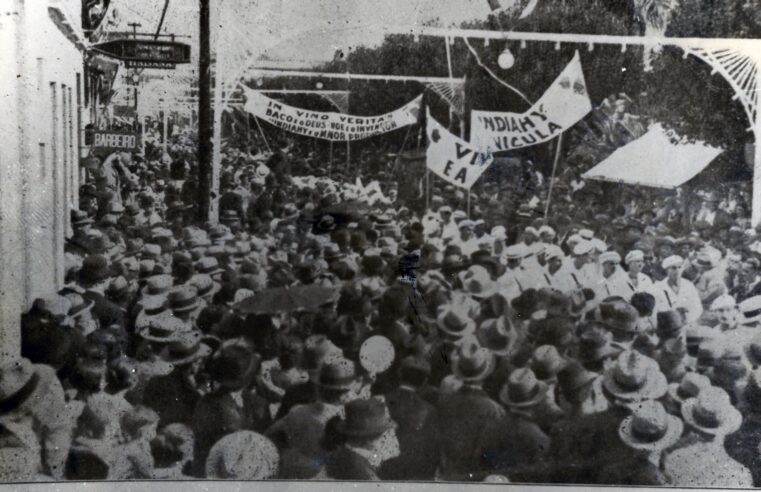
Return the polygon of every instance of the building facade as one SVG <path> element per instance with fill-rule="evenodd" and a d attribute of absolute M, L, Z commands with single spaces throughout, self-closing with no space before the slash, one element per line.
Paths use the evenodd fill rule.
<path fill-rule="evenodd" d="M 84 71 L 87 42 L 81 30 L 81 0 L 8 0 L 0 3 L 0 102 L 2 109 L 0 121 L 0 261 L 0 357 L 18 354 L 20 346 L 19 317 L 37 297 L 49 295 L 62 287 L 64 282 L 64 241 L 70 230 L 70 209 L 78 207 L 78 189 L 80 181 L 80 148 L 84 144 L 82 130 L 90 121 L 90 112 L 85 108 Z"/>

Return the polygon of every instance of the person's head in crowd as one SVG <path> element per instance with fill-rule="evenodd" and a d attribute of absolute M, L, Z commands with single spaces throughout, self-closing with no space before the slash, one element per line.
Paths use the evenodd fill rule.
<path fill-rule="evenodd" d="M 616 272 L 621 261 L 621 257 L 617 252 L 613 251 L 606 251 L 599 256 L 599 261 L 602 266 L 602 274 L 604 278 L 609 278 Z"/>
<path fill-rule="evenodd" d="M 681 407 L 681 416 L 688 428 L 693 431 L 694 435 L 704 441 L 721 443 L 725 436 L 734 432 L 739 428 L 742 422 L 742 415 L 732 404 L 729 396 L 723 389 L 715 387 L 709 387 L 701 390 L 696 397 L 690 398 L 683 401 Z"/>
<path fill-rule="evenodd" d="M 503 255 L 506 260 L 506 266 L 508 270 L 515 270 L 521 267 L 521 264 L 526 253 L 525 247 L 521 244 L 515 244 L 505 248 Z"/>
<path fill-rule="evenodd" d="M 260 359 L 254 352 L 250 343 L 243 338 L 225 340 L 209 359 L 206 367 L 207 371 L 219 390 L 227 392 L 234 392 L 250 386 L 259 369 Z"/>
<path fill-rule="evenodd" d="M 159 417 L 157 413 L 149 407 L 142 405 L 137 405 L 125 413 L 121 418 L 121 427 L 124 436 L 128 441 L 143 440 L 148 444 L 157 437 L 157 429 L 159 421 Z"/>
<path fill-rule="evenodd" d="M 0 478 L 3 482 L 34 481 L 38 478 L 38 470 L 41 465 L 41 449 L 36 435 L 30 424 L 26 422 L 14 422 L 10 419 L 1 419 L 0 424 Z"/>
<path fill-rule="evenodd" d="M 737 304 L 734 298 L 727 294 L 723 294 L 715 299 L 710 306 L 710 310 L 717 316 L 721 328 L 725 330 L 729 329 L 733 329 L 738 326 L 740 319 L 740 313 L 738 310 Z"/>
<path fill-rule="evenodd" d="M 194 439 L 193 431 L 185 424 L 177 423 L 173 423 L 163 427 L 157 434 L 155 438 L 150 442 L 151 453 L 154 458 L 155 468 L 169 468 L 177 466 L 182 470 L 191 462 L 193 457 Z"/>
<path fill-rule="evenodd" d="M 641 273 L 645 263 L 645 255 L 643 251 L 635 249 L 626 254 L 625 261 L 627 266 L 630 277 L 635 278 Z"/>
<path fill-rule="evenodd" d="M 538 230 L 541 241 L 547 244 L 553 244 L 557 235 L 555 230 L 551 226 L 547 225 L 542 225 Z"/>
<path fill-rule="evenodd" d="M 576 269 L 581 269 L 585 265 L 590 262 L 590 256 L 593 249 L 591 243 L 585 240 L 581 240 L 573 247 L 572 252 L 573 264 Z"/>
<path fill-rule="evenodd" d="M 137 362 L 132 359 L 125 356 L 122 356 L 112 360 L 108 363 L 106 375 L 106 391 L 111 394 L 125 393 L 134 388 L 138 381 Z"/>
<path fill-rule="evenodd" d="M 634 457 L 639 456 L 648 459 L 652 462 L 659 463 L 662 455 L 665 451 L 675 445 L 682 435 L 684 426 L 683 421 L 677 416 L 668 413 L 660 402 L 649 400 L 641 403 L 634 407 L 631 415 L 626 417 L 619 426 L 618 433 L 620 440 L 632 452 Z"/>
<path fill-rule="evenodd" d="M 673 237 L 667 235 L 665 236 L 660 236 L 656 241 L 657 251 L 658 257 L 664 260 L 669 257 L 673 255 L 675 250 L 676 242 Z"/>
<path fill-rule="evenodd" d="M 245 480 L 261 480 L 275 478 L 278 474 L 280 458 L 277 447 L 266 437 L 253 431 L 242 430 L 227 435 L 215 443 L 210 450 L 205 467 L 206 477 L 212 479 Z"/>
<path fill-rule="evenodd" d="M 553 244 L 547 246 L 544 256 L 546 260 L 547 264 L 547 268 L 550 273 L 554 274 L 562 268 L 564 259 L 566 255 L 560 247 Z"/>
<path fill-rule="evenodd" d="M 682 269 L 684 261 L 680 256 L 675 255 L 671 255 L 662 260 L 662 268 L 666 271 L 668 282 L 673 285 L 677 285 L 682 273 Z"/>
<path fill-rule="evenodd" d="M 638 315 L 642 318 L 646 318 L 652 316 L 656 304 L 655 297 L 651 293 L 645 292 L 638 292 L 633 294 L 630 300 L 631 305 L 637 310 Z"/>
<path fill-rule="evenodd" d="M 627 350 L 619 354 L 614 363 L 604 371 L 603 380 L 603 389 L 610 402 L 616 406 L 629 409 L 634 409 L 644 401 L 659 399 L 665 395 L 668 389 L 668 381 L 655 360 L 648 357 L 635 350 Z"/>
<path fill-rule="evenodd" d="M 459 230 L 459 239 L 464 242 L 471 240 L 474 236 L 474 222 L 468 219 L 466 219 L 459 222 L 458 226 Z"/>
<path fill-rule="evenodd" d="M 338 426 L 339 432 L 344 435 L 348 446 L 365 450 L 369 452 L 365 455 L 369 457 L 368 464 L 374 469 L 379 469 L 382 463 L 400 455 L 399 443 L 396 432 L 397 424 L 391 419 L 386 402 L 381 398 L 376 396 L 368 399 L 357 399 L 347 404 L 345 408 L 345 418 L 341 420 Z"/>
<path fill-rule="evenodd" d="M 355 363 L 351 360 L 342 357 L 340 358 L 332 358 L 324 363 L 319 370 L 319 376 L 317 382 L 318 395 L 320 400 L 324 403 L 334 405 L 345 405 L 352 397 L 352 393 L 356 388 L 358 377 Z"/>

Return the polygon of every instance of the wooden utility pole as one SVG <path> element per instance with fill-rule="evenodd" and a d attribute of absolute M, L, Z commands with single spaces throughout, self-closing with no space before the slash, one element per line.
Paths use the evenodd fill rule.
<path fill-rule="evenodd" d="M 211 109 L 210 105 L 211 99 L 210 87 L 211 83 L 210 60 L 210 15 L 209 0 L 200 0 L 199 68 L 198 139 L 198 220 L 204 224 L 209 217 L 211 186 L 212 132 Z"/>

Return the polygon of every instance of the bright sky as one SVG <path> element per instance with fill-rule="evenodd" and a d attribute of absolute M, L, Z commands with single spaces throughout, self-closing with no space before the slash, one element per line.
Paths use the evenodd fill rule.
<path fill-rule="evenodd" d="M 268 57 L 281 60 L 318 62 L 332 59 L 336 49 L 363 44 L 373 45 L 381 41 L 384 28 L 413 26 L 438 18 L 443 26 L 468 20 L 483 19 L 489 14 L 488 0 L 212 0 L 212 8 L 221 4 L 224 9 L 221 22 L 227 49 L 234 51 L 244 45 L 257 52 L 267 48 Z M 163 5 L 161 0 L 113 0 L 111 10 L 117 12 L 116 21 L 107 30 L 128 30 L 127 24 L 135 21 L 143 23 L 141 30 L 155 30 Z M 171 0 L 162 32 L 197 36 L 197 18 L 198 0 Z"/>

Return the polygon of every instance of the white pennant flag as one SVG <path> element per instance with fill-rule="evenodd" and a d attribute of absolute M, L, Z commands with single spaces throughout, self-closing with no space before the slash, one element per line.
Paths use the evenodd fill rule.
<path fill-rule="evenodd" d="M 575 124 L 592 110 L 578 50 L 575 56 L 544 94 L 529 110 L 523 113 L 480 111 L 475 110 L 471 112 L 471 144 L 483 152 L 498 152 L 516 149 L 544 143 L 554 138 Z"/>
<path fill-rule="evenodd" d="M 466 141 L 452 134 L 432 117 L 427 108 L 427 126 L 426 130 L 429 143 L 426 154 L 427 160 L 427 167 L 438 176 L 455 186 L 470 189 L 477 180 L 493 161 L 493 155 L 480 153 Z"/>

